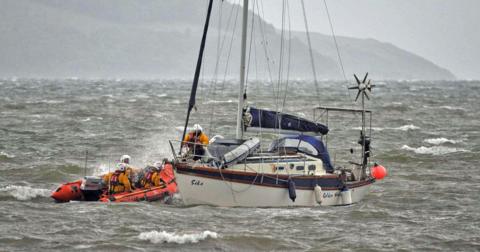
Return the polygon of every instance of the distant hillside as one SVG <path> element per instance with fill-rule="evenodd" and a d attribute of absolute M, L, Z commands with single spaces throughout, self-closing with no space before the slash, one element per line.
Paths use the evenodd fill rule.
<path fill-rule="evenodd" d="M 421 57 L 407 51 L 401 49 L 389 43 L 385 43 L 372 39 L 362 39 L 343 37 L 336 37 L 339 46 L 340 52 L 346 73 L 359 73 L 370 72 L 378 79 L 449 79 L 456 78 L 448 70 L 438 67 L 433 63 Z M 311 34 L 312 46 L 315 50 L 322 51 L 325 55 L 334 59 L 338 58 L 337 52 L 332 37 L 317 33 Z M 305 37 L 304 32 L 294 34 L 298 37 Z"/>
<path fill-rule="evenodd" d="M 113 77 L 128 78 L 160 78 L 191 77 L 194 70 L 206 8 L 206 1 L 190 0 L 135 1 L 123 0 L 104 0 L 100 1 L 88 0 L 2 0 L 0 11 L 0 77 L 68 77 L 109 78 Z M 341 37 L 339 41 L 347 74 L 370 72 L 378 79 L 450 79 L 455 78 L 451 73 L 422 58 L 388 44 L 372 40 L 364 40 Z M 222 18 L 220 23 L 218 7 L 221 1 L 216 1 L 206 50 L 204 75 L 208 76 L 213 74 L 217 57 L 218 41 L 225 41 L 218 66 L 218 75 L 236 76 L 238 72 L 239 51 L 240 15 L 235 16 L 239 8 L 226 2 L 222 3 Z M 255 42 L 252 47 L 251 62 L 251 78 L 255 78 L 257 73 L 262 79 L 271 74 L 274 78 L 278 75 L 280 43 L 280 32 L 256 16 L 255 23 Z M 314 54 L 319 78 L 338 79 L 342 78 L 338 65 L 336 53 L 329 36 L 318 34 L 312 34 L 312 42 L 315 50 Z M 304 34 L 295 31 L 292 35 L 290 69 L 290 78 L 312 79 L 310 63 Z M 232 43 L 231 54 L 229 49 L 231 39 Z"/>

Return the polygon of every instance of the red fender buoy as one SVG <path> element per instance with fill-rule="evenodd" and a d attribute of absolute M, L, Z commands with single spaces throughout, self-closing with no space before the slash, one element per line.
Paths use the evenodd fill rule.
<path fill-rule="evenodd" d="M 386 168 L 380 165 L 376 164 L 370 169 L 371 173 L 371 176 L 376 179 L 379 180 L 380 180 L 387 176 L 387 172 Z"/>

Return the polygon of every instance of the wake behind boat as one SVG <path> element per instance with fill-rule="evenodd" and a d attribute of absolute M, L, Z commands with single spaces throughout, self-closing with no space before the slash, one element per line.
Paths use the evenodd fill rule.
<path fill-rule="evenodd" d="M 327 114 L 326 124 L 317 123 L 318 118 L 310 120 L 286 113 L 261 109 L 246 105 L 245 67 L 248 7 L 248 0 L 244 0 L 243 9 L 239 96 L 237 114 L 236 139 L 216 139 L 209 144 L 197 142 L 191 142 L 185 138 L 191 112 L 195 105 L 196 93 L 213 1 L 209 1 L 206 20 L 190 98 L 181 146 L 189 145 L 189 151 L 179 151 L 175 148 L 179 143 L 175 141 L 170 142 L 174 157 L 175 174 L 183 201 L 188 205 L 203 204 L 222 206 L 266 207 L 347 205 L 358 202 L 363 199 L 376 179 L 382 179 L 386 174 L 385 167 L 376 164 L 369 168 L 371 155 L 370 149 L 371 139 L 366 134 L 366 115 L 370 114 L 370 123 L 372 112 L 365 109 L 365 98 L 369 99 L 369 93 L 374 86 L 367 80 L 368 72 L 362 82 L 354 75 L 358 85 L 349 89 L 358 89 L 356 100 L 361 96 L 362 109 L 350 109 L 323 107 L 314 107 L 318 111 L 322 111 Z M 331 162 L 329 153 L 324 143 L 328 133 L 328 115 L 333 112 L 361 114 L 362 128 L 358 142 L 362 146 L 360 162 L 348 161 L 349 166 L 336 166 Z M 256 137 L 245 138 L 244 132 L 255 130 L 262 134 L 268 132 L 276 134 L 277 138 L 271 142 L 269 148 L 261 147 L 266 141 Z M 310 53 L 315 82 L 316 80 L 313 56 L 310 49 Z M 344 143 L 351 142 L 351 139 L 343 139 Z M 308 43 L 311 50 L 306 22 Z"/>

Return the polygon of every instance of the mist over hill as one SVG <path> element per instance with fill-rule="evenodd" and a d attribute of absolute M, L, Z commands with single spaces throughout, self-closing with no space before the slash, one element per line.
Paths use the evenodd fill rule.
<path fill-rule="evenodd" d="M 74 76 L 88 78 L 192 78 L 194 70 L 207 6 L 207 1 L 181 0 L 143 1 L 109 0 L 98 1 L 88 0 L 2 0 L 0 10 L 0 77 L 32 77 L 61 78 Z M 392 45 L 371 39 L 359 39 L 338 37 L 340 50 L 347 75 L 369 71 L 375 79 L 454 79 L 453 74 L 425 59 Z M 290 43 L 280 44 L 281 32 L 254 15 L 254 39 L 251 47 L 249 73 L 251 78 L 276 78 L 280 67 L 284 76 L 288 73 L 290 78 L 312 79 L 310 60 L 304 32 L 284 33 L 285 38 L 291 37 Z M 238 73 L 241 7 L 225 2 L 215 1 L 208 38 L 203 72 L 205 76 L 235 77 Z M 342 79 L 335 48 L 330 36 L 312 33 L 312 43 L 318 76 L 322 79 Z M 282 58 L 279 53 L 282 46 L 286 50 Z"/>

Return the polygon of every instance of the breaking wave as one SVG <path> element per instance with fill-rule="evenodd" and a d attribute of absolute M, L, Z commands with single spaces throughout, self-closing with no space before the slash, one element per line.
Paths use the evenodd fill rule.
<path fill-rule="evenodd" d="M 376 131 L 391 130 L 395 130 L 406 131 L 419 129 L 421 128 L 412 124 L 408 124 L 410 125 L 405 125 L 398 127 L 390 128 L 372 127 L 372 130 Z M 354 127 L 353 130 L 360 130 L 363 128 L 359 127 Z M 368 131 L 368 128 L 367 129 Z"/>
<path fill-rule="evenodd" d="M 7 153 L 3 151 L 0 151 L 0 160 L 7 159 L 11 159 L 15 158 L 15 155 Z"/>
<path fill-rule="evenodd" d="M 454 144 L 461 142 L 460 140 L 456 141 L 455 140 L 451 140 L 441 137 L 443 138 L 439 138 L 425 139 L 424 142 L 435 145 L 440 145 L 445 143 L 449 143 Z"/>
<path fill-rule="evenodd" d="M 199 233 L 185 234 L 178 234 L 174 232 L 169 232 L 163 231 L 159 232 L 157 231 L 143 232 L 139 234 L 138 238 L 141 240 L 147 240 L 153 243 L 175 243 L 180 244 L 193 243 L 197 243 L 208 238 L 214 239 L 218 238 L 218 234 L 216 232 L 212 232 L 207 230 Z"/>
<path fill-rule="evenodd" d="M 410 125 L 406 125 L 395 128 L 393 128 L 391 129 L 404 131 L 413 130 L 419 129 L 421 128 L 412 124 L 408 124 Z"/>
<path fill-rule="evenodd" d="M 18 200 L 24 200 L 22 201 L 29 200 L 39 197 L 49 197 L 51 192 L 47 189 L 34 188 L 27 186 L 7 185 L 9 186 L 3 187 L 5 188 L 0 188 L 0 192 L 5 192 L 9 194 Z"/>
<path fill-rule="evenodd" d="M 407 145 L 405 145 L 400 148 L 403 150 L 412 151 L 418 154 L 419 154 L 442 155 L 451 153 L 462 152 L 468 152 L 470 151 L 464 149 L 458 148 L 454 148 L 441 146 L 437 146 L 427 147 L 423 146 L 416 148 L 411 147 Z"/>
<path fill-rule="evenodd" d="M 453 111 L 466 111 L 466 109 L 462 107 L 446 106 L 440 106 L 442 107 L 438 107 L 440 108 Z"/>
<path fill-rule="evenodd" d="M 110 168 L 107 164 L 101 164 L 98 166 L 96 166 L 93 172 L 93 175 L 96 176 L 100 176 L 105 174 L 109 172 L 114 170 L 114 168 Z"/>
<path fill-rule="evenodd" d="M 206 104 L 220 104 L 229 103 L 233 103 L 233 100 L 229 99 L 230 100 L 209 100 L 203 103 Z"/>
<path fill-rule="evenodd" d="M 376 127 L 372 127 L 371 129 L 374 131 L 382 131 L 386 129 L 387 128 Z M 362 127 L 353 127 L 355 128 L 351 128 L 354 130 L 362 130 Z M 368 130 L 369 128 L 365 128 Z"/>

